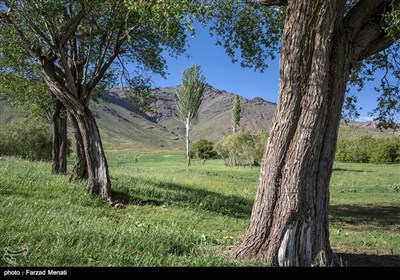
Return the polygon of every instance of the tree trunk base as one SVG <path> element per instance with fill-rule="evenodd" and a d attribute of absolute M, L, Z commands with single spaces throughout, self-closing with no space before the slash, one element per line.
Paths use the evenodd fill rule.
<path fill-rule="evenodd" d="M 82 139 L 84 153 L 86 160 L 86 164 L 88 177 L 87 184 L 87 192 L 92 195 L 100 196 L 100 198 L 106 201 L 111 201 L 111 183 L 108 171 L 108 166 L 102 145 L 99 131 L 94 118 L 89 108 L 85 108 L 84 112 L 80 112 L 74 116 L 77 122 Z"/>

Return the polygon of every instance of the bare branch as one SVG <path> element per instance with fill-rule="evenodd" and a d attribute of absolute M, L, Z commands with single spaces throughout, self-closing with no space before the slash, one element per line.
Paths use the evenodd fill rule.
<path fill-rule="evenodd" d="M 60 40 L 61 45 L 64 46 L 65 44 L 70 38 L 75 31 L 77 27 L 81 21 L 84 16 L 84 10 L 82 9 L 76 16 L 72 17 L 68 23 L 61 29 L 60 34 L 62 34 L 62 36 Z"/>
<path fill-rule="evenodd" d="M 352 41 L 352 48 L 353 58 L 358 61 L 366 58 L 387 48 L 400 38 L 400 32 L 398 31 L 390 36 L 386 33 L 385 28 L 387 24 L 384 17 L 388 10 L 389 1 L 359 1 L 346 18 L 345 23 L 352 31 L 351 37 Z M 365 4 L 369 2 L 369 5 Z M 360 6 L 364 6 L 361 9 Z M 376 2 L 380 4 L 375 4 Z"/>
<path fill-rule="evenodd" d="M 91 81 L 88 83 L 87 88 L 88 96 L 85 96 L 85 101 L 89 99 L 90 97 L 89 95 L 100 80 L 104 75 L 115 59 L 118 55 L 122 44 L 126 39 L 126 35 L 122 35 L 122 31 L 121 29 L 116 40 L 113 50 L 106 61 L 105 62 L 102 66 L 94 75 Z"/>
<path fill-rule="evenodd" d="M 65 51 L 62 45 L 60 43 L 59 49 L 60 59 L 61 65 L 64 71 L 63 72 L 65 75 L 68 82 L 67 85 L 69 86 L 67 86 L 70 92 L 77 97 L 78 96 L 77 91 L 75 84 L 74 78 L 72 74 L 71 70 L 69 66 L 65 55 Z"/>

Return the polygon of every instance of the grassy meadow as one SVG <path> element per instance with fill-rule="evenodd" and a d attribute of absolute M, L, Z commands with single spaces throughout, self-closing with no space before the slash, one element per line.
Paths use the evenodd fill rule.
<path fill-rule="evenodd" d="M 229 256 L 229 249 L 239 241 L 247 225 L 258 182 L 259 168 L 233 168 L 225 167 L 222 160 L 209 160 L 204 165 L 199 161 L 194 161 L 192 168 L 185 167 L 185 158 L 179 154 L 156 152 L 150 153 L 108 150 L 107 155 L 115 197 L 122 201 L 127 207 L 116 209 L 105 205 L 99 200 L 86 195 L 84 182 L 68 183 L 68 176 L 50 175 L 50 163 L 24 161 L 13 158 L 0 158 L 0 250 L 3 255 L 0 261 L 0 266 L 264 266 L 262 262 L 233 260 Z M 359 265 L 366 266 L 400 266 L 400 165 L 383 165 L 336 163 L 331 184 L 331 206 L 330 210 L 331 244 L 335 251 L 341 253 L 342 265 L 347 266 Z"/>

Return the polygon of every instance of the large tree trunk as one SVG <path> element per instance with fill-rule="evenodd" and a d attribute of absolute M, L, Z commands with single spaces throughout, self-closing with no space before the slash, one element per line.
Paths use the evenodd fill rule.
<path fill-rule="evenodd" d="M 61 102 L 52 94 L 53 107 L 52 122 L 53 137 L 52 142 L 52 173 L 57 174 L 61 174 L 66 173 L 67 169 L 67 119 L 65 115 L 65 108 Z"/>
<path fill-rule="evenodd" d="M 334 36 L 343 5 L 343 1 L 307 0 L 289 1 L 285 27 L 282 41 L 279 95 L 279 102 L 261 168 L 259 186 L 253 208 L 250 223 L 240 245 L 232 253 L 237 257 L 256 257 L 278 266 L 311 266 L 315 260 L 321 265 L 331 265 L 333 261 L 329 240 L 329 227 L 327 214 L 329 199 L 329 182 L 331 175 L 340 115 L 350 63 L 346 59 L 346 45 Z"/>
<path fill-rule="evenodd" d="M 108 167 L 101 141 L 99 130 L 90 109 L 86 107 L 83 112 L 73 113 L 78 125 L 80 133 L 82 137 L 83 148 L 86 161 L 88 176 L 87 190 L 90 194 L 99 195 L 103 200 L 111 200 L 111 184 L 108 172 Z"/>
<path fill-rule="evenodd" d="M 190 128 L 190 122 L 189 118 L 187 118 L 185 124 L 186 130 L 186 134 L 185 138 L 186 142 L 186 150 L 187 166 L 190 167 L 191 165 L 190 148 L 190 140 L 189 136 Z"/>
<path fill-rule="evenodd" d="M 75 153 L 76 155 L 74 164 L 70 178 L 70 181 L 74 181 L 78 180 L 87 179 L 88 177 L 87 167 L 85 154 L 84 150 L 83 139 L 76 119 L 73 114 L 69 113 L 68 118 L 69 116 L 70 123 L 74 130 L 75 140 Z"/>

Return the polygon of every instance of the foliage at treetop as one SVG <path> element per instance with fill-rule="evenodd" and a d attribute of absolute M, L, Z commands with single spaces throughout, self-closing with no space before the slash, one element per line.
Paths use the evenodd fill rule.
<path fill-rule="evenodd" d="M 203 98 L 203 94 L 205 89 L 205 78 L 201 71 L 200 65 L 195 65 L 184 70 L 182 76 L 182 82 L 181 86 L 176 90 L 178 98 L 177 105 L 180 115 L 180 116 L 183 121 L 191 121 L 195 117 L 200 106 Z"/>
<path fill-rule="evenodd" d="M 234 134 L 237 130 L 237 126 L 239 126 L 240 122 L 240 116 L 241 112 L 240 101 L 239 96 L 235 95 L 233 101 L 233 109 L 232 107 L 231 117 L 233 132 Z"/>
<path fill-rule="evenodd" d="M 262 71 L 267 69 L 269 59 L 274 59 L 279 52 L 287 1 L 240 0 L 226 1 L 211 1 L 207 2 L 209 8 L 206 19 L 211 22 L 211 32 L 216 38 L 217 44 L 222 46 L 234 62 L 241 58 L 240 65 Z M 369 57 L 364 57 L 360 60 L 354 61 L 348 85 L 355 87 L 361 92 L 366 82 L 378 79 L 377 86 L 373 88 L 377 96 L 377 107 L 369 113 L 377 123 L 377 128 L 388 128 L 397 129 L 400 121 L 400 41 L 398 40 L 388 48 Z M 388 37 L 399 38 L 400 30 L 400 0 L 395 0 L 385 1 L 386 6 L 383 11 L 385 21 L 378 24 L 384 29 Z M 348 91 L 343 108 L 342 115 L 345 119 L 356 119 L 359 115 L 359 108 L 357 104 L 357 96 Z M 345 18 L 349 12 L 359 1 L 347 1 L 342 17 Z M 265 2 L 265 6 L 259 5 Z"/>

